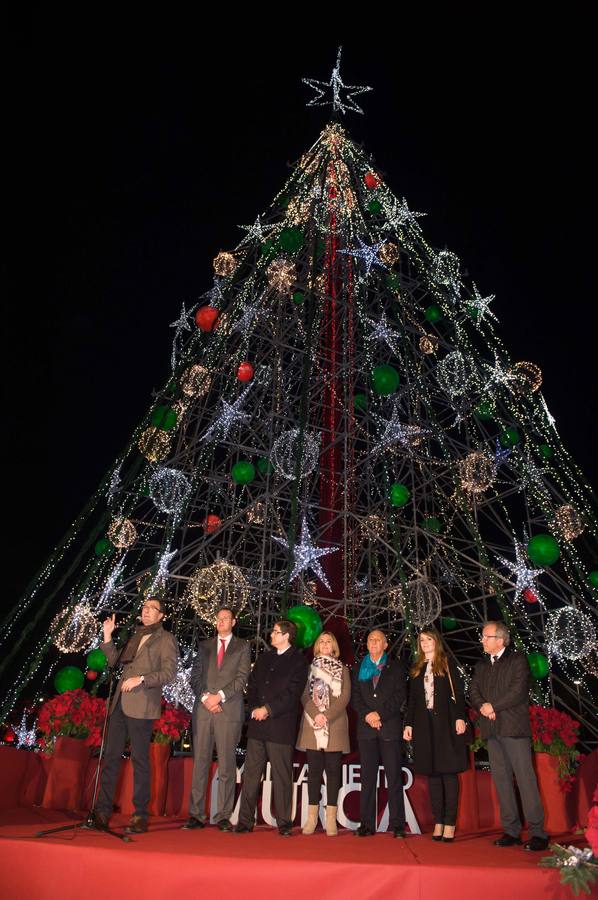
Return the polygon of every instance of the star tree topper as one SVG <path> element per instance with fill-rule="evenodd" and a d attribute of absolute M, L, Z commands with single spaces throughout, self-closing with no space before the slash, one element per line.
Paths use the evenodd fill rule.
<path fill-rule="evenodd" d="M 313 79 L 304 78 L 301 80 L 317 93 L 306 105 L 311 106 L 332 106 L 333 112 L 339 112 L 343 114 L 349 110 L 363 114 L 363 110 L 354 102 L 354 97 L 372 90 L 371 86 L 352 86 L 343 84 L 340 74 L 340 64 L 342 48 L 339 46 L 336 63 L 329 82 L 320 81 Z M 332 90 L 332 99 L 323 99 L 328 89 Z M 347 91 L 345 99 L 341 98 L 341 91 Z"/>
<path fill-rule="evenodd" d="M 303 516 L 300 542 L 294 546 L 292 551 L 294 566 L 290 577 L 291 581 L 302 572 L 311 569 L 330 592 L 332 590 L 318 558 L 337 552 L 338 548 L 319 548 L 313 545 L 305 516 Z M 289 543 L 282 538 L 273 536 L 273 540 L 290 550 Z"/>

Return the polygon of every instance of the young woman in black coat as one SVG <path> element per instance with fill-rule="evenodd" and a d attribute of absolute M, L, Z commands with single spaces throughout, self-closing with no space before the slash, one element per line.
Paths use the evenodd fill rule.
<path fill-rule="evenodd" d="M 455 665 L 449 661 L 441 636 L 434 628 L 427 628 L 419 634 L 417 656 L 410 673 L 410 692 L 403 738 L 413 743 L 414 772 L 427 775 L 431 802 L 435 820 L 433 840 L 449 842 L 454 839 L 458 800 L 459 783 L 457 774 L 467 768 L 466 742 L 462 736 L 465 732 L 463 681 Z"/>

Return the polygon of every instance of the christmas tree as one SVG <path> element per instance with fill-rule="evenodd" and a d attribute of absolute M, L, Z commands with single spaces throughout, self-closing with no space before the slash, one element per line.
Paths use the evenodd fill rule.
<path fill-rule="evenodd" d="M 364 88 L 344 86 L 338 62 L 329 83 L 307 82 L 316 90 L 313 105 L 331 103 L 335 117 L 297 164 L 279 194 L 245 231 L 238 245 L 215 256 L 213 288 L 174 321 L 170 376 L 87 506 L 2 627 L 2 670 L 11 683 L 3 702 L 3 717 L 10 713 L 28 685 L 47 683 L 66 662 L 80 666 L 97 643 L 103 612 L 117 609 L 125 624 L 134 620 L 142 597 L 157 593 L 167 598 L 172 626 L 184 651 L 180 677 L 168 695 L 188 703 L 187 671 L 197 638 L 211 633 L 214 612 L 224 602 L 239 611 L 240 631 L 260 649 L 271 623 L 282 614 L 295 616 L 305 646 L 323 623 L 336 633 L 347 660 L 372 626 L 387 628 L 394 653 L 410 647 L 419 628 L 435 622 L 466 673 L 479 657 L 479 631 L 485 618 L 500 616 L 510 625 L 516 646 L 527 653 L 539 699 L 582 711 L 587 734 L 596 736 L 591 687 L 596 674 L 597 523 L 589 486 L 563 446 L 541 391 L 542 373 L 534 361 L 512 360 L 499 338 L 491 300 L 466 278 L 457 255 L 426 242 L 418 213 L 393 194 L 379 170 L 336 119 L 352 108 Z"/>

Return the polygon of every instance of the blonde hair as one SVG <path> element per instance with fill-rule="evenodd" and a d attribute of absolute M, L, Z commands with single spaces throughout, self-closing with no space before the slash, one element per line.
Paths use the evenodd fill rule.
<path fill-rule="evenodd" d="M 418 635 L 417 644 L 417 655 L 414 663 L 410 671 L 410 677 L 417 677 L 427 662 L 421 647 L 421 636 L 424 635 L 430 637 L 435 641 L 434 656 L 432 663 L 432 671 L 435 676 L 444 676 L 448 670 L 448 660 L 442 637 L 436 629 L 431 627 L 423 629 Z"/>
<path fill-rule="evenodd" d="M 331 632 L 323 631 L 314 642 L 313 647 L 313 653 L 314 657 L 320 655 L 320 642 L 322 637 L 326 636 L 330 638 L 332 645 L 332 656 L 336 658 L 340 658 L 340 649 L 336 637 Z"/>

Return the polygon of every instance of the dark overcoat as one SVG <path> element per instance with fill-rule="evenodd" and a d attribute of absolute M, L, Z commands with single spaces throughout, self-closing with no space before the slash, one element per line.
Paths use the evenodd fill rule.
<path fill-rule="evenodd" d="M 413 767 L 417 774 L 444 774 L 461 772 L 467 768 L 467 751 L 465 737 L 456 734 L 455 725 L 457 719 L 465 719 L 463 681 L 454 663 L 449 659 L 449 666 L 455 693 L 456 703 L 452 699 L 449 678 L 445 676 L 434 676 L 434 707 L 431 713 L 426 709 L 424 683 L 425 665 L 417 676 L 409 679 L 409 700 L 404 724 L 412 727 Z"/>
<path fill-rule="evenodd" d="M 401 737 L 401 711 L 406 695 L 405 669 L 399 660 L 388 658 L 375 687 L 372 679 L 365 681 L 359 681 L 359 663 L 355 666 L 352 676 L 351 704 L 357 714 L 357 737 L 359 741 L 375 739 L 400 741 Z M 365 722 L 365 716 L 372 711 L 379 712 L 382 725 L 380 731 L 371 727 Z"/>
<path fill-rule="evenodd" d="M 531 737 L 531 729 L 529 712 L 530 670 L 525 654 L 514 652 L 509 646 L 493 666 L 488 656 L 477 664 L 469 691 L 471 705 L 477 712 L 485 702 L 490 702 L 496 714 L 495 721 L 480 715 L 479 724 L 482 739 L 493 737 Z"/>
<path fill-rule="evenodd" d="M 296 740 L 299 703 L 307 678 L 308 661 L 301 651 L 292 646 L 282 654 L 278 654 L 276 649 L 267 650 L 259 656 L 249 677 L 247 688 L 247 699 L 249 712 L 264 705 L 268 710 L 268 718 L 263 721 L 250 720 L 247 733 L 248 738 L 294 746 Z"/>

